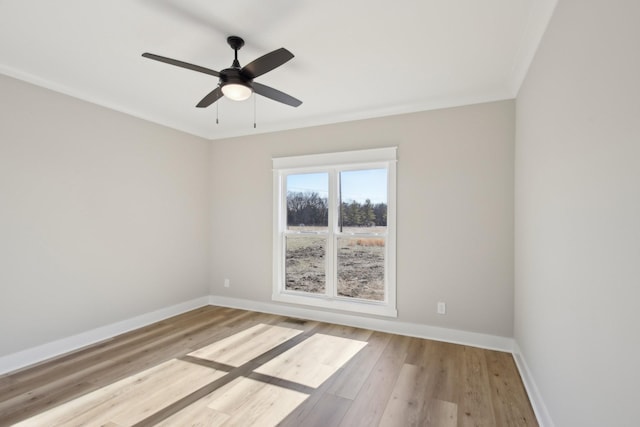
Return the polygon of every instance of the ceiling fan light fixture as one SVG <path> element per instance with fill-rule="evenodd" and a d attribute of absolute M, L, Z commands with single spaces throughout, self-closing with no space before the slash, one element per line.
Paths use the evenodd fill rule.
<path fill-rule="evenodd" d="M 250 86 L 238 83 L 227 83 L 221 87 L 222 93 L 228 98 L 237 101 L 241 101 L 245 100 L 249 98 L 253 92 Z"/>

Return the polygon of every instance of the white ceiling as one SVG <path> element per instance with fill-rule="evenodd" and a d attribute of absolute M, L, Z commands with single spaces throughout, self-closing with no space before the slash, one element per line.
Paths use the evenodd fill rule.
<path fill-rule="evenodd" d="M 557 0 L 231 0 L 223 1 L 187 0 L 0 0 L 0 73 L 199 136 L 212 139 L 483 102 L 515 97 Z M 280 67 L 255 79 L 304 101 L 297 109 L 257 96 L 257 129 L 253 129 L 254 101 L 237 102 L 222 98 L 218 103 L 220 123 L 216 125 L 216 104 L 201 110 L 194 105 L 216 86 L 218 78 L 140 57 L 145 51 L 218 70 L 229 67 L 234 53 L 225 41 L 228 35 L 242 36 L 247 44 L 238 52 L 241 65 L 282 46 L 291 51 L 296 57 Z"/>

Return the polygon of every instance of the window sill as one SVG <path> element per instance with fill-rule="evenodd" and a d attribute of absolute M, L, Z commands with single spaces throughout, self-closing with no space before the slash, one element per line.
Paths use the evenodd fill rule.
<path fill-rule="evenodd" d="M 323 295 L 302 295 L 293 293 L 275 293 L 271 296 L 273 301 L 310 306 L 321 308 L 339 310 L 357 314 L 366 314 L 397 318 L 397 309 L 383 302 L 357 300 L 357 302 L 352 302 L 341 299 L 330 298 Z"/>

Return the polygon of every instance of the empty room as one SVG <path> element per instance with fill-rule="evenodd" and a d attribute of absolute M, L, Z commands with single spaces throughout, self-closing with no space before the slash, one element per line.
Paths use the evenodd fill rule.
<path fill-rule="evenodd" d="M 627 0 L 523 0 L 275 1 L 134 0 L 129 2 L 1 0 L 0 5 L 0 426 L 539 426 L 639 426 L 640 281 L 640 3 Z"/>

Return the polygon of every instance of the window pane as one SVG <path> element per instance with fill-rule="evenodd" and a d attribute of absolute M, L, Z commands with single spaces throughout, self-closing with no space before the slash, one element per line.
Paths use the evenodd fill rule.
<path fill-rule="evenodd" d="M 384 273 L 385 239 L 380 237 L 366 238 L 342 237 L 338 239 L 338 247 L 337 274 L 338 280 L 337 289 L 338 295 L 364 299 L 381 301 L 385 299 Z"/>
<path fill-rule="evenodd" d="M 325 293 L 325 282 L 326 278 L 325 274 L 326 266 L 325 258 L 326 250 L 326 237 L 311 236 L 289 235 L 286 239 L 285 282 L 285 289 L 315 293 Z"/>
<path fill-rule="evenodd" d="M 387 169 L 369 169 L 365 170 L 344 171 L 340 173 L 340 212 L 338 225 L 340 232 L 385 232 L 387 224 Z"/>
<path fill-rule="evenodd" d="M 328 173 L 309 173 L 307 174 L 296 174 L 288 175 L 286 179 L 287 209 L 287 230 L 318 231 L 326 231 L 328 224 Z"/>

